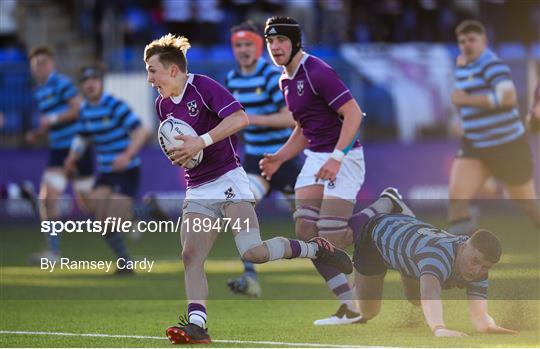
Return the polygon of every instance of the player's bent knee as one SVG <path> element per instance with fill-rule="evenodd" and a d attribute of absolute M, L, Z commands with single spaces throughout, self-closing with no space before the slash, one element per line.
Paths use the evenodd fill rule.
<path fill-rule="evenodd" d="M 257 263 L 263 263 L 261 262 L 257 262 L 258 258 L 258 254 L 262 253 L 258 247 L 260 246 L 264 247 L 260 235 L 259 229 L 249 228 L 249 229 L 242 231 L 235 235 L 234 239 L 240 256 L 245 259 L 252 262 Z"/>
<path fill-rule="evenodd" d="M 282 237 L 276 237 L 271 239 L 263 241 L 268 251 L 268 260 L 271 261 L 281 259 L 285 257 L 286 247 L 289 243 L 288 240 Z"/>

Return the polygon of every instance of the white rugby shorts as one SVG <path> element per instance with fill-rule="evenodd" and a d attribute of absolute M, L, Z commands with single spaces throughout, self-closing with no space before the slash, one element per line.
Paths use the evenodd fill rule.
<path fill-rule="evenodd" d="M 188 189 L 184 201 L 183 210 L 183 214 L 190 213 L 199 213 L 214 218 L 224 218 L 224 205 L 231 203 L 235 203 L 244 201 L 255 204 L 255 199 L 250 188 L 250 182 L 246 173 L 242 167 L 237 167 L 214 180 L 197 187 Z"/>
<path fill-rule="evenodd" d="M 327 152 L 314 152 L 306 149 L 303 153 L 307 156 L 304 164 L 295 184 L 295 190 L 304 187 L 312 185 L 324 185 L 324 196 L 331 196 L 336 197 L 350 201 L 354 203 L 364 181 L 365 175 L 365 168 L 363 148 L 359 147 L 351 150 L 346 155 L 343 160 L 339 171 L 334 182 L 326 180 L 324 181 L 317 181 L 315 175 L 326 161 L 330 158 L 331 153 Z"/>

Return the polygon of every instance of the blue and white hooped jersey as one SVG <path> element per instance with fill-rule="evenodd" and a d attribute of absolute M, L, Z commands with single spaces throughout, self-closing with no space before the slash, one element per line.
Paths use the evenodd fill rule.
<path fill-rule="evenodd" d="M 372 241 L 380 253 L 385 263 L 388 268 L 397 270 L 401 273 L 418 279 L 425 274 L 431 274 L 439 280 L 443 288 L 449 288 L 457 285 L 461 285 L 467 288 L 467 295 L 487 298 L 488 276 L 481 279 L 470 282 L 458 279 L 453 270 L 458 246 L 468 240 L 469 236 L 455 236 L 410 216 L 402 215 L 385 215 L 375 221 L 372 231 Z"/>
<path fill-rule="evenodd" d="M 131 111 L 127 104 L 106 93 L 104 93 L 100 101 L 97 105 L 91 105 L 85 100 L 81 106 L 80 115 L 81 129 L 79 134 L 92 140 L 97 154 L 98 173 L 108 173 L 112 172 L 112 164 L 116 157 L 128 148 L 131 142 L 130 133 L 141 125 L 140 121 L 136 115 Z M 131 169 L 141 165 L 141 161 L 138 156 L 134 156 L 126 169 Z"/>
<path fill-rule="evenodd" d="M 488 109 L 473 107 L 459 107 L 465 138 L 476 148 L 484 148 L 496 146 L 511 142 L 519 138 L 526 132 L 517 107 L 509 108 Z M 504 81 L 512 81 L 509 67 L 505 64 L 491 50 L 486 49 L 477 60 L 462 67 L 457 67 L 455 71 L 455 88 L 463 90 L 472 95 L 479 94 L 483 95 L 490 94 L 496 99 L 495 86 Z"/>
<path fill-rule="evenodd" d="M 263 58 L 259 58 L 255 69 L 253 73 L 245 76 L 239 69 L 231 70 L 227 75 L 225 83 L 226 87 L 237 100 L 244 106 L 245 110 L 248 115 L 266 115 L 278 112 L 281 108 L 285 107 L 284 97 L 279 88 L 279 80 L 282 70 L 270 64 Z M 268 153 L 274 153 L 287 141 L 292 132 L 291 128 L 273 128 L 250 125 L 243 131 L 246 154 L 258 156 Z"/>
<path fill-rule="evenodd" d="M 40 114 L 44 115 L 63 112 L 69 108 L 69 100 L 78 94 L 78 90 L 69 78 L 54 71 L 49 77 L 45 83 L 37 87 L 34 94 Z M 52 126 L 48 136 L 50 149 L 68 149 L 71 145 L 71 143 L 80 126 L 77 120 L 59 123 Z"/>

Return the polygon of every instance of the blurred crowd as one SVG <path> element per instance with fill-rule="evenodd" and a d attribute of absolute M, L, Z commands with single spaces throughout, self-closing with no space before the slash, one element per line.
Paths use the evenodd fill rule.
<path fill-rule="evenodd" d="M 520 106 L 526 106 L 527 67 L 522 60 L 530 53 L 538 52 L 540 27 L 540 1 L 536 0 L 117 0 L 49 0 L 45 2 L 32 1 L 0 0 L 0 59 L 4 83 L 0 85 L 0 130 L 9 134 L 28 129 L 35 120 L 31 108 L 31 83 L 26 53 L 33 44 L 46 42 L 56 49 L 64 74 L 74 74 L 81 59 L 103 60 L 111 71 L 142 71 L 141 51 L 145 44 L 168 32 L 186 35 L 195 48 L 190 51 L 191 56 L 205 59 L 193 59 L 192 68 L 200 60 L 205 69 L 198 69 L 222 82 L 226 69 L 221 65 L 205 64 L 209 62 L 233 62 L 230 47 L 230 28 L 247 19 L 253 20 L 262 28 L 266 19 L 276 14 L 292 16 L 301 23 L 306 46 L 308 50 L 326 58 L 344 79 L 356 79 L 351 88 L 361 102 L 365 102 L 366 110 L 372 117 L 365 122 L 372 136 L 395 138 L 397 133 L 394 97 L 388 87 L 361 74 L 351 75 L 351 66 L 333 49 L 345 42 L 372 43 L 406 43 L 410 42 L 451 43 L 452 55 L 456 55 L 454 27 L 465 18 L 477 18 L 485 25 L 490 43 L 501 52 L 505 42 L 510 53 L 519 52 L 511 69 L 520 89 Z M 56 16 L 57 23 L 63 19 L 70 24 L 53 28 L 55 19 L 50 13 Z M 26 13 L 26 21 L 17 21 L 17 11 Z M 88 50 L 67 50 L 81 44 Z M 435 136 L 440 136 L 447 131 L 436 129 Z M 41 17 L 35 16 L 38 8 L 43 12 Z M 78 31 L 78 35 L 65 35 L 71 31 Z M 48 6 L 23 6 L 36 3 Z M 504 60 L 509 56 L 501 55 Z"/>
<path fill-rule="evenodd" d="M 503 0 L 299 0 L 165 0 L 158 1 L 145 0 L 75 0 L 72 10 L 79 19 L 81 31 L 94 39 L 99 53 L 106 31 L 105 18 L 111 18 L 122 23 L 124 41 L 127 46 L 145 44 L 153 38 L 167 32 L 180 33 L 189 37 L 191 41 L 201 45 L 226 44 L 229 39 L 228 28 L 248 18 L 262 25 L 269 16 L 277 14 L 286 14 L 295 18 L 303 25 L 306 44 L 311 45 L 336 46 L 343 42 L 408 42 L 412 41 L 435 42 L 452 42 L 454 38 L 453 30 L 458 22 L 466 18 L 480 19 L 486 26 L 490 39 L 495 42 L 516 41 L 528 44 L 538 40 L 538 24 L 540 20 L 540 5 L 537 1 L 521 0 L 517 1 Z"/>

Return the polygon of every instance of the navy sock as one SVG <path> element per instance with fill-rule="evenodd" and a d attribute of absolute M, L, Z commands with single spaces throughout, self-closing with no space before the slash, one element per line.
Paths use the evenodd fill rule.
<path fill-rule="evenodd" d="M 47 235 L 47 250 L 52 253 L 56 254 L 60 254 L 60 235 L 51 235 L 51 233 L 58 233 L 53 230 L 48 234 Z"/>
<path fill-rule="evenodd" d="M 257 279 L 257 273 L 255 270 L 254 263 L 244 260 L 242 260 L 244 267 L 244 275 L 245 275 L 252 278 Z"/>
<path fill-rule="evenodd" d="M 105 239 L 107 243 L 111 249 L 116 255 L 119 258 L 124 258 L 127 262 L 127 260 L 131 260 L 129 256 L 128 252 L 123 239 L 120 233 L 113 232 L 111 233 L 106 234 Z"/>

